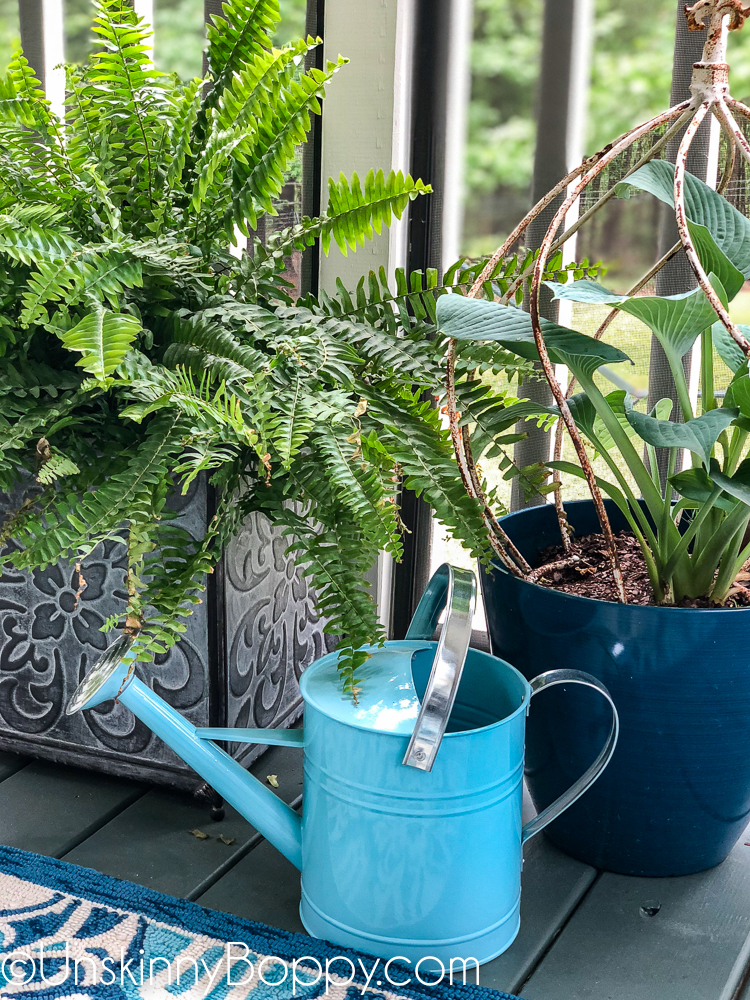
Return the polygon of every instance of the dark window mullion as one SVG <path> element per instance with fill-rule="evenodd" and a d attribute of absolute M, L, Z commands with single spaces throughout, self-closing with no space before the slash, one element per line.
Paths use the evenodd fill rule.
<path fill-rule="evenodd" d="M 442 268 L 442 223 L 445 173 L 445 144 L 447 120 L 447 87 L 452 0 L 418 0 L 413 74 L 412 113 L 411 174 L 432 185 L 434 194 L 412 202 L 409 229 L 408 271 Z M 395 567 L 393 589 L 392 638 L 403 638 L 429 578 L 431 557 L 432 513 L 429 503 L 404 490 L 401 497 L 401 516 L 407 531 L 403 536 L 403 559 Z"/>
<path fill-rule="evenodd" d="M 43 0 L 18 0 L 21 43 L 25 56 L 44 89 L 46 84 L 43 17 Z"/>

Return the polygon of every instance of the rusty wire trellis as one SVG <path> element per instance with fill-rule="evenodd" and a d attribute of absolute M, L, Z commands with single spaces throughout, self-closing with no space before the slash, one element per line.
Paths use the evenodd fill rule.
<path fill-rule="evenodd" d="M 644 288 L 674 255 L 683 249 L 698 283 L 725 329 L 749 359 L 750 343 L 729 316 L 701 264 L 689 233 L 685 204 L 685 177 L 687 156 L 700 125 L 712 113 L 718 121 L 728 144 L 725 169 L 717 189 L 723 194 L 732 178 L 738 153 L 750 165 L 750 142 L 736 121 L 733 112 L 750 120 L 750 108 L 730 96 L 725 30 L 740 30 L 750 13 L 741 0 L 700 0 L 684 9 L 690 31 L 708 31 L 702 59 L 694 65 L 690 98 L 636 127 L 578 165 L 533 207 L 489 261 L 468 294 L 476 298 L 500 261 L 505 258 L 533 221 L 560 196 L 566 194 L 546 232 L 534 264 L 519 275 L 499 301 L 506 305 L 524 282 L 530 279 L 530 309 L 534 338 L 544 373 L 560 412 L 555 444 L 555 459 L 559 459 L 566 429 L 573 444 L 598 515 L 620 602 L 627 602 L 614 536 L 594 471 L 567 402 L 574 389 L 575 378 L 563 389 L 558 380 L 543 339 L 540 312 L 540 292 L 548 259 L 614 197 L 616 184 L 611 184 L 576 221 L 557 236 L 568 215 L 586 190 L 597 184 L 616 159 L 638 147 L 638 143 L 666 125 L 663 134 L 641 156 L 631 156 L 622 179 L 655 158 L 672 138 L 685 128 L 675 162 L 674 201 L 679 240 L 630 291 L 632 295 Z M 488 504 L 473 457 L 468 429 L 460 426 L 460 414 L 457 409 L 455 375 L 456 341 L 449 342 L 446 371 L 447 407 L 453 446 L 465 490 L 479 503 L 494 553 L 511 572 L 534 583 L 544 571 L 569 565 L 577 558 L 570 555 L 570 540 L 560 488 L 555 491 L 555 502 L 566 558 L 534 571 L 514 545 Z M 618 311 L 612 310 L 595 334 L 600 339 Z"/>

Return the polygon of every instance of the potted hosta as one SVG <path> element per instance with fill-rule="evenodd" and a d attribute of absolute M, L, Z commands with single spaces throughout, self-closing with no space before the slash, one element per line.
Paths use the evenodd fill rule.
<path fill-rule="evenodd" d="M 620 712 L 623 735 L 608 773 L 589 794 L 550 827 L 549 837 L 572 855 L 600 867 L 629 874 L 676 875 L 703 870 L 723 860 L 746 826 L 750 810 L 750 594 L 743 569 L 750 556 L 750 465 L 746 446 L 750 429 L 750 380 L 744 344 L 748 329 L 717 319 L 716 300 L 728 321 L 727 307 L 750 274 L 750 222 L 718 193 L 690 174 L 676 177 L 673 164 L 654 159 L 626 177 L 616 190 L 624 198 L 646 191 L 673 206 L 675 190 L 684 192 L 687 234 L 704 286 L 682 295 L 614 294 L 598 281 L 546 282 L 558 300 L 600 304 L 633 315 L 648 326 L 663 348 L 677 389 L 678 407 L 664 399 L 651 409 L 622 389 L 608 391 L 598 369 L 630 360 L 617 346 L 530 315 L 515 305 L 452 295 L 438 300 L 439 327 L 458 344 L 498 344 L 524 357 L 567 365 L 573 381 L 567 394 L 555 383 L 559 404 L 546 409 L 524 400 L 496 418 L 492 433 L 509 428 L 516 417 L 563 414 L 580 462 L 551 461 L 549 468 L 588 480 L 594 487 L 591 501 L 549 503 L 494 521 L 475 466 L 492 442 L 485 429 L 451 397 L 462 389 L 449 360 L 447 397 L 457 455 L 468 491 L 482 504 L 497 557 L 482 583 L 493 650 L 532 677 L 547 666 L 585 668 L 608 686 Z M 593 696 L 564 689 L 551 694 L 530 724 L 526 774 L 536 805 L 543 808 L 592 762 L 609 726 Z M 703 348 L 698 406 L 689 393 L 682 361 L 698 340 Z M 733 375 L 726 394 L 717 394 L 713 368 L 714 346 Z M 592 456 L 599 456 L 607 473 L 593 477 Z M 667 455 L 666 477 L 660 477 L 657 451 Z M 559 491 L 559 481 L 542 488 Z"/>
<path fill-rule="evenodd" d="M 349 294 L 292 301 L 286 270 L 289 257 L 314 243 L 354 250 L 429 188 L 398 173 L 330 181 L 327 210 L 317 219 L 304 218 L 237 258 L 230 252 L 274 207 L 326 87 L 345 60 L 304 71 L 304 56 L 321 41 L 312 37 L 275 49 L 270 42 L 279 4 L 230 2 L 209 33 L 209 77 L 184 83 L 156 71 L 146 50 L 148 31 L 126 0 L 96 0 L 96 50 L 87 65 L 69 68 L 64 120 L 56 117 L 20 52 L 0 87 L 0 490 L 4 491 L 0 596 L 0 746 L 174 783 L 193 784 L 196 777 L 144 729 L 134 727 L 115 703 L 83 716 L 67 717 L 63 708 L 85 672 L 118 635 L 138 643 L 139 671 L 196 725 L 288 725 L 300 703 L 295 678 L 306 664 L 338 640 L 343 686 L 356 698 L 361 644 L 380 641 L 384 634 L 364 578 L 381 550 L 400 555 L 399 488 L 422 491 L 451 530 L 479 555 L 486 547 L 479 512 L 455 480 L 450 443 L 438 410 L 423 400 L 440 382 L 444 341 L 425 337 L 434 315 L 433 272 L 389 291 L 381 274 Z M 518 365 L 503 349 L 491 349 L 479 365 L 484 372 Z"/>

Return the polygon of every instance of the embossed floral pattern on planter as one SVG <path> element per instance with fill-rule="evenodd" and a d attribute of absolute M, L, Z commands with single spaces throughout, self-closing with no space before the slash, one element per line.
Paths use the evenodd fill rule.
<path fill-rule="evenodd" d="M 123 549 L 120 560 L 113 559 L 110 567 L 104 562 L 87 562 L 81 591 L 81 575 L 74 569 L 71 573 L 58 564 L 32 573 L 34 585 L 41 593 L 49 595 L 53 600 L 38 605 L 34 611 L 31 633 L 32 640 L 53 638 L 59 641 L 70 627 L 80 643 L 103 651 L 107 645 L 107 637 L 102 631 L 106 618 L 97 610 L 96 605 L 105 595 L 104 586 L 109 570 L 122 561 Z M 114 597 L 126 600 L 126 593 L 123 589 L 112 592 Z M 109 545 L 110 553 L 115 556 L 115 547 Z M 108 555 L 105 548 L 104 559 Z"/>
<path fill-rule="evenodd" d="M 0 747 L 146 779 L 193 787 L 201 783 L 194 773 L 129 712 L 113 702 L 86 713 L 66 717 L 63 709 L 76 686 L 113 638 L 99 630 L 108 617 L 123 610 L 123 548 L 111 542 L 97 549 L 81 568 L 86 584 L 76 602 L 79 580 L 71 565 L 54 565 L 30 575 L 8 574 L 0 578 Z M 261 515 L 253 515 L 226 550 L 224 569 L 209 581 L 210 592 L 187 621 L 187 632 L 180 644 L 139 671 L 141 678 L 195 725 L 275 726 L 291 724 L 302 712 L 297 680 L 305 666 L 327 650 L 311 592 L 293 562 L 284 556 L 287 542 Z M 195 538 L 202 534 L 209 515 L 209 495 L 204 481 L 195 482 L 186 496 L 174 496 L 169 504 Z M 230 751 L 247 765 L 259 754 L 256 746 L 234 745 Z"/>
<path fill-rule="evenodd" d="M 228 724 L 235 727 L 264 728 L 275 724 L 292 722 L 301 712 L 297 681 L 304 667 L 328 651 L 310 588 L 292 560 L 285 558 L 287 539 L 262 516 L 257 514 L 248 518 L 240 533 L 229 545 L 225 557 L 225 600 L 227 631 L 227 706 Z M 253 752 L 251 746 L 239 745 L 231 751 L 244 763 Z"/>

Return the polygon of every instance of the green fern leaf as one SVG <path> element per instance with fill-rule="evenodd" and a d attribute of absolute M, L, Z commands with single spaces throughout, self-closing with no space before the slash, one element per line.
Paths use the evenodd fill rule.
<path fill-rule="evenodd" d="M 154 492 L 164 481 L 179 449 L 179 424 L 176 415 L 170 414 L 151 422 L 146 437 L 131 454 L 127 452 L 120 457 L 121 470 L 109 478 L 98 489 L 81 493 L 58 494 L 37 518 L 26 522 L 16 537 L 23 550 L 14 557 L 15 564 L 22 569 L 44 567 L 66 557 L 84 558 L 101 542 L 108 539 L 124 541 L 127 521 L 146 522 L 161 514 L 161 506 L 154 510 Z"/>
<path fill-rule="evenodd" d="M 273 443 L 284 468 L 289 468 L 293 459 L 303 447 L 313 426 L 313 421 L 310 416 L 302 379 L 298 373 L 290 391 L 277 395 L 274 400 L 275 408 L 281 409 L 273 434 Z"/>
<path fill-rule="evenodd" d="M 56 228 L 47 227 L 30 220 L 25 221 L 13 214 L 11 209 L 0 215 L 0 253 L 25 265 L 32 265 L 47 261 L 59 260 L 81 247 L 62 227 Z"/>
<path fill-rule="evenodd" d="M 260 53 L 269 47 L 269 39 L 280 19 L 279 0 L 226 0 L 222 5 L 222 15 L 214 15 L 207 27 L 208 44 L 207 55 L 209 68 L 214 80 L 214 86 L 206 101 L 212 107 L 235 74 Z"/>
<path fill-rule="evenodd" d="M 53 453 L 44 463 L 38 471 L 37 481 L 45 485 L 50 485 L 58 479 L 68 476 L 78 474 L 80 470 L 77 465 L 65 456 L 59 453 Z"/>
<path fill-rule="evenodd" d="M 174 103 L 174 111 L 171 127 L 169 161 L 167 171 L 167 185 L 171 188 L 176 186 L 182 189 L 182 177 L 187 157 L 192 153 L 191 138 L 200 106 L 203 80 L 196 78 L 185 85 Z"/>
<path fill-rule="evenodd" d="M 488 543 L 479 505 L 467 495 L 458 475 L 449 433 L 442 427 L 439 413 L 429 402 L 420 399 L 419 394 L 402 389 L 389 397 L 388 387 L 381 384 L 377 394 L 370 393 L 369 417 L 377 422 L 379 435 L 393 458 L 402 469 L 406 487 L 419 495 L 423 494 L 435 511 L 439 520 L 448 527 L 453 537 L 461 541 L 472 553 L 475 558 L 486 558 L 489 554 Z"/>
<path fill-rule="evenodd" d="M 358 441 L 359 435 L 351 421 L 348 428 L 342 426 L 320 427 L 315 436 L 316 447 L 323 456 L 328 475 L 340 502 L 350 509 L 351 513 L 367 530 L 378 549 L 388 552 L 399 560 L 402 550 L 396 506 L 393 495 L 393 483 L 388 494 L 384 489 L 383 482 L 375 469 L 362 459 L 361 450 L 351 439 Z"/>
<path fill-rule="evenodd" d="M 296 147 L 305 142 L 311 126 L 310 114 L 320 114 L 320 100 L 324 95 L 326 85 L 337 71 L 347 62 L 342 56 L 335 62 L 328 62 L 325 70 L 313 68 L 283 88 L 277 101 L 268 114 L 258 121 L 247 154 L 233 162 L 231 215 L 233 222 L 246 232 L 246 219 L 254 229 L 259 213 L 277 214 L 272 200 L 280 195 L 288 165 L 294 159 Z"/>
<path fill-rule="evenodd" d="M 110 376 L 121 363 L 141 329 L 141 323 L 133 316 L 111 313 L 99 305 L 94 312 L 85 317 L 72 329 L 59 335 L 64 346 L 70 350 L 84 355 L 76 364 L 101 381 Z"/>
<path fill-rule="evenodd" d="M 255 129 L 255 119 L 265 117 L 269 108 L 276 105 L 283 89 L 288 88 L 300 61 L 312 50 L 322 43 L 322 39 L 310 37 L 286 44 L 282 49 L 272 48 L 258 52 L 253 59 L 236 72 L 229 85 L 222 93 L 218 104 L 216 121 L 219 129 Z"/>
<path fill-rule="evenodd" d="M 385 177 L 381 170 L 376 174 L 369 171 L 363 188 L 357 175 L 353 174 L 351 182 L 341 173 L 338 185 L 329 178 L 329 201 L 326 209 L 318 219 L 303 218 L 299 224 L 272 237 L 273 249 L 282 254 L 294 248 L 303 250 L 321 237 L 324 253 L 329 253 L 331 241 L 335 241 L 344 255 L 373 237 L 373 232 L 380 233 L 383 225 L 389 225 L 393 217 L 399 218 L 410 201 L 422 195 L 431 194 L 432 188 L 421 181 L 392 171 Z M 410 294 L 407 288 L 404 295 Z"/>

